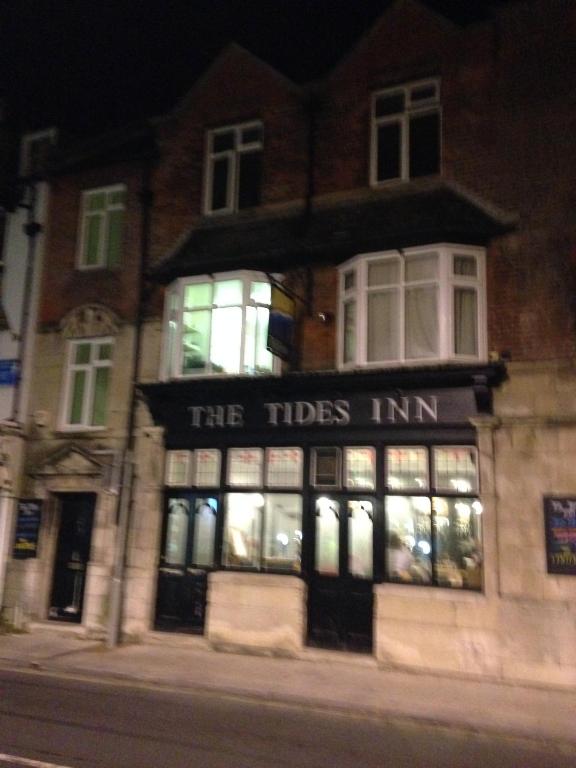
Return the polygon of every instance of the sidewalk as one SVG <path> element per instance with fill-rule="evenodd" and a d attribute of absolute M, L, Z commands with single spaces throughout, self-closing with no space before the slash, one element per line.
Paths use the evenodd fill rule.
<path fill-rule="evenodd" d="M 58 674 L 78 675 L 103 680 L 122 680 L 186 690 L 207 691 L 387 718 L 407 718 L 445 725 L 533 738 L 560 740 L 576 747 L 576 690 L 563 690 L 475 681 L 443 676 L 383 670 L 369 657 L 310 650 L 299 660 L 262 657 L 217 652 L 208 648 L 203 639 L 152 634 L 146 643 L 108 650 L 101 643 L 82 639 L 71 632 L 41 628 L 29 634 L 0 636 L 0 668 L 34 668 Z"/>

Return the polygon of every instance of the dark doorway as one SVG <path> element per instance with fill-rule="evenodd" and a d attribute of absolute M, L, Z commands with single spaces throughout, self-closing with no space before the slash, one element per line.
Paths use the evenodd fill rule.
<path fill-rule="evenodd" d="M 214 566 L 214 549 L 218 502 L 215 496 L 186 493 L 169 492 L 166 499 L 159 569 L 155 627 L 160 630 L 188 632 L 200 634 L 204 631 L 206 604 L 207 574 Z"/>
<path fill-rule="evenodd" d="M 317 496 L 313 501 L 314 533 L 314 562 L 309 582 L 308 603 L 308 641 L 310 645 L 327 648 L 371 653 L 373 626 L 374 539 L 374 525 L 375 503 L 371 498 L 348 497 L 340 495 Z"/>
<path fill-rule="evenodd" d="M 82 619 L 87 563 L 89 562 L 95 501 L 95 494 L 62 494 L 57 497 L 60 508 L 60 522 L 57 541 L 53 580 L 48 618 L 55 620 L 80 623 Z"/>

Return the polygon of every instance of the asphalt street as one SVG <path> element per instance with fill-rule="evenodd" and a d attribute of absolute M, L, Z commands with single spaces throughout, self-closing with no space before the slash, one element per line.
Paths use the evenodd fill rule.
<path fill-rule="evenodd" d="M 28 761 L 70 768 L 191 768 L 253 768 L 296 765 L 302 768 L 356 768 L 360 765 L 377 768 L 465 768 L 509 768 L 575 768 L 576 748 L 539 740 L 511 738 L 390 718 L 367 717 L 209 693 L 193 693 L 122 683 L 97 683 L 34 672 L 1 671 L 0 676 L 0 768 L 35 764 Z"/>

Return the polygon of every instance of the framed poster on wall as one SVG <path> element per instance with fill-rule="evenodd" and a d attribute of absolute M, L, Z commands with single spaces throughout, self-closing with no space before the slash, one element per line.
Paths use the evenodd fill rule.
<path fill-rule="evenodd" d="M 14 559 L 22 559 L 33 558 L 37 556 L 39 531 L 41 519 L 42 501 L 35 499 L 19 499 L 17 502 L 17 514 L 13 553 Z"/>
<path fill-rule="evenodd" d="M 576 497 L 562 497 L 544 496 L 544 511 L 546 542 L 547 572 L 553 574 L 576 575 Z"/>

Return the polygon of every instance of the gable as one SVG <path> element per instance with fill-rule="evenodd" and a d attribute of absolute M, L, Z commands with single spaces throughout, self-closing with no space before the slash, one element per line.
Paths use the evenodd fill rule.
<path fill-rule="evenodd" d="M 42 477 L 61 476 L 98 476 L 102 475 L 103 469 L 103 464 L 95 459 L 85 451 L 78 447 L 73 445 L 59 450 L 47 458 L 33 475 Z"/>

